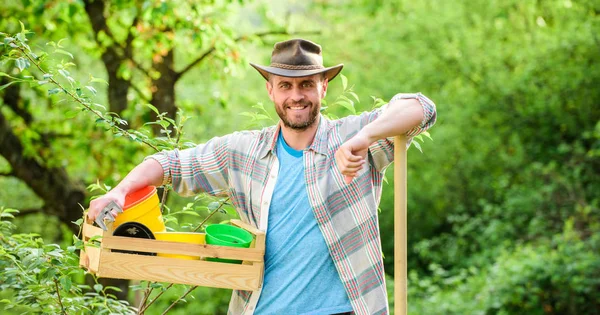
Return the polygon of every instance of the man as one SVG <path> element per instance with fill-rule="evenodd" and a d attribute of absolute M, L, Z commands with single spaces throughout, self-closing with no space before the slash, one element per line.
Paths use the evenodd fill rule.
<path fill-rule="evenodd" d="M 119 185 L 104 196 L 91 202 L 89 215 L 93 220 L 101 209 L 113 200 L 122 205 L 126 194 L 148 185 L 158 186 L 171 182 L 175 191 L 185 196 L 202 192 L 230 196 L 242 220 L 266 232 L 265 268 L 263 286 L 259 292 L 233 291 L 229 314 L 388 314 L 388 308 L 377 214 L 382 185 L 383 171 L 393 160 L 393 136 L 404 134 L 413 136 L 431 127 L 436 119 L 435 105 L 421 94 L 397 94 L 386 106 L 363 114 L 330 121 L 320 115 L 321 101 L 325 96 L 329 82 L 337 76 L 344 65 L 323 68 L 320 46 L 307 40 L 294 39 L 275 44 L 270 66 L 251 64 L 266 80 L 267 91 L 281 120 L 277 125 L 258 131 L 245 131 L 215 138 L 192 149 L 162 152 L 149 157 L 128 174 Z"/>

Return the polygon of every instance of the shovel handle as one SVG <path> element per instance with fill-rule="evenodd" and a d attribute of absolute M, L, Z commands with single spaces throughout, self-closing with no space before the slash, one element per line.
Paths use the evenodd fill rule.
<path fill-rule="evenodd" d="M 408 307 L 407 300 L 407 138 L 404 136 L 396 136 L 394 140 L 394 159 L 395 163 L 394 168 L 394 289 L 394 310 L 396 315 L 406 315 Z"/>

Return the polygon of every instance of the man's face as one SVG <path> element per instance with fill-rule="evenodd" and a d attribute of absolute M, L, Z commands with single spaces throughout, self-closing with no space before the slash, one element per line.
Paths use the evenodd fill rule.
<path fill-rule="evenodd" d="M 292 78 L 272 75 L 266 84 L 269 95 L 275 106 L 276 111 L 286 127 L 299 131 L 305 130 L 315 123 L 320 111 L 321 105 L 321 101 L 325 96 L 327 88 L 327 79 L 323 78 L 322 74 L 318 74 L 313 76 Z"/>

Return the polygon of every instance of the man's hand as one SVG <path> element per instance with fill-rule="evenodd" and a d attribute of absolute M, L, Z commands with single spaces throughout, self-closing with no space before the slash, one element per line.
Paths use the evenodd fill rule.
<path fill-rule="evenodd" d="M 118 190 L 115 189 L 110 191 L 106 194 L 98 198 L 91 201 L 88 213 L 88 217 L 92 220 L 95 220 L 100 211 L 106 207 L 111 201 L 115 201 L 119 206 L 119 207 L 123 208 L 126 194 Z M 113 211 L 112 215 L 115 217 L 118 215 Z"/>
<path fill-rule="evenodd" d="M 363 168 L 367 158 L 368 148 L 371 142 L 368 136 L 364 132 L 360 132 L 341 145 L 335 154 L 336 162 L 341 172 L 344 176 L 345 181 L 348 185 L 362 168 Z"/>

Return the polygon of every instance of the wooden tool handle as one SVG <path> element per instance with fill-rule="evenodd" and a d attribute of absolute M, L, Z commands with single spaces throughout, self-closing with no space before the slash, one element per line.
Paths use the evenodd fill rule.
<path fill-rule="evenodd" d="M 395 162 L 394 169 L 394 278 L 395 290 L 394 299 L 395 303 L 394 308 L 396 315 L 406 315 L 408 307 L 407 300 L 407 157 L 406 153 L 407 149 L 407 140 L 405 136 L 396 136 L 394 140 L 394 158 Z"/>

